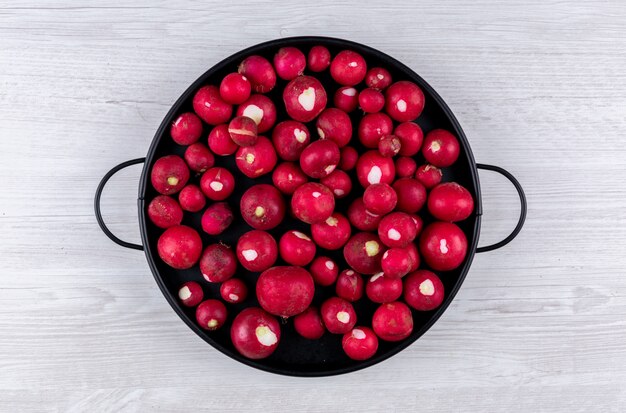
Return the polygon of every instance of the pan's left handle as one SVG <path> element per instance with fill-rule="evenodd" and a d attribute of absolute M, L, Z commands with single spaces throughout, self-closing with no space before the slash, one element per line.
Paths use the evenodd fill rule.
<path fill-rule="evenodd" d="M 144 247 L 141 245 L 124 241 L 115 236 L 108 228 L 105 223 L 102 216 L 100 202 L 103 189 L 110 178 L 119 171 L 129 166 L 146 162 L 144 157 L 124 162 L 112 168 L 101 180 L 96 190 L 94 204 L 95 215 L 98 223 L 103 232 L 114 242 L 119 245 L 128 248 L 143 251 Z"/>

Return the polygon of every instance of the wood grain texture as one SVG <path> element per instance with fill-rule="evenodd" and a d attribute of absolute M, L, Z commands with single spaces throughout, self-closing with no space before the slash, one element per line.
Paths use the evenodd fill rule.
<path fill-rule="evenodd" d="M 295 412 L 350 411 L 622 412 L 626 410 L 626 184 L 626 4 L 620 0 L 604 1 L 362 1 L 281 2 L 136 1 L 104 1 L 95 6 L 67 0 L 41 1 L 0 1 L 0 234 L 0 411 L 207 411 L 236 412 L 260 409 Z M 206 345 L 179 320 L 158 291 L 142 253 L 116 247 L 99 231 L 92 212 L 92 195 L 101 176 L 117 162 L 145 155 L 155 130 L 171 104 L 194 79 L 217 61 L 245 47 L 268 39 L 305 34 L 337 36 L 360 41 L 389 53 L 420 73 L 447 101 L 465 129 L 477 161 L 503 166 L 516 175 L 526 189 L 529 203 L 528 222 L 517 240 L 502 250 L 477 256 L 464 286 L 446 314 L 422 339 L 394 358 L 355 374 L 323 379 L 295 379 L 265 374 L 234 362 Z M 511 230 L 518 212 L 515 192 L 503 178 L 481 171 L 485 213 L 480 243 L 496 242 Z M 103 206 L 109 226 L 125 240 L 139 241 L 135 203 L 139 166 L 114 176 L 104 195 Z"/>

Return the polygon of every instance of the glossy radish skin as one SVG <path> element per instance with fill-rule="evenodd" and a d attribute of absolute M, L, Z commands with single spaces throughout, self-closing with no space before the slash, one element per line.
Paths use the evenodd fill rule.
<path fill-rule="evenodd" d="M 208 137 L 208 145 L 212 152 L 219 156 L 226 156 L 234 154 L 238 148 L 238 145 L 232 140 L 228 131 L 228 124 L 222 124 L 214 127 L 211 131 Z"/>
<path fill-rule="evenodd" d="M 243 310 L 236 316 L 231 327 L 230 335 L 232 343 L 239 353 L 250 359 L 261 359 L 269 357 L 276 349 L 280 340 L 281 333 L 279 324 L 275 317 L 258 307 L 251 307 Z"/>
<path fill-rule="evenodd" d="M 382 271 L 383 271 L 386 277 L 393 279 L 402 278 L 412 270 L 414 266 L 414 258 L 411 254 L 410 249 L 395 247 L 387 250 L 383 255 L 381 262 Z"/>
<path fill-rule="evenodd" d="M 422 152 L 426 161 L 435 166 L 440 167 L 447 167 L 452 165 L 457 160 L 460 153 L 460 145 L 456 137 L 448 131 L 441 129 L 435 129 L 427 134 L 424 140 Z"/>
<path fill-rule="evenodd" d="M 250 97 L 252 86 L 246 77 L 238 73 L 230 73 L 221 81 L 220 88 L 220 96 L 226 103 L 239 105 L 244 102 Z"/>
<path fill-rule="evenodd" d="M 405 247 L 416 238 L 417 233 L 415 224 L 411 216 L 402 212 L 394 212 L 383 217 L 378 226 L 378 234 L 381 240 L 387 247 L 394 248 L 398 247 L 402 248 Z"/>
<path fill-rule="evenodd" d="M 200 271 L 206 281 L 209 282 L 218 283 L 223 282 L 233 277 L 237 268 L 237 260 L 235 254 L 232 249 L 222 244 L 211 244 L 203 252 L 199 263 Z"/>
<path fill-rule="evenodd" d="M 259 230 L 252 230 L 242 235 L 237 242 L 236 251 L 237 258 L 243 267 L 252 272 L 259 272 L 264 271 L 272 266 L 276 262 L 278 255 L 278 248 L 275 239 L 267 232 Z"/>
<path fill-rule="evenodd" d="M 419 211 L 423 207 L 427 200 L 427 195 L 425 187 L 417 180 L 410 178 L 400 178 L 393 183 L 392 187 L 396 192 L 398 200 L 397 205 L 397 209 L 402 212 L 413 214 Z"/>
<path fill-rule="evenodd" d="M 399 152 L 401 148 L 401 143 L 398 137 L 393 135 L 389 135 L 380 139 L 378 145 L 378 149 L 381 155 L 388 157 L 392 157 L 396 156 Z"/>
<path fill-rule="evenodd" d="M 179 204 L 171 197 L 164 195 L 158 195 L 149 203 L 147 211 L 149 219 L 158 227 L 164 229 L 178 225 L 182 222 L 183 216 L 183 211 Z"/>
<path fill-rule="evenodd" d="M 212 236 L 218 235 L 225 231 L 232 223 L 234 219 L 234 215 L 228 204 L 224 202 L 217 202 L 209 206 L 204 212 L 201 219 L 201 226 L 204 232 Z"/>
<path fill-rule="evenodd" d="M 366 88 L 360 92 L 358 97 L 359 105 L 364 113 L 375 113 L 381 111 L 385 105 L 385 99 L 383 94 L 379 90 L 372 88 Z"/>
<path fill-rule="evenodd" d="M 232 278 L 223 282 L 220 287 L 220 294 L 223 300 L 229 303 L 233 304 L 237 304 L 243 302 L 247 297 L 248 293 L 248 289 L 245 283 L 241 280 L 237 278 Z"/>
<path fill-rule="evenodd" d="M 294 327 L 297 333 L 303 337 L 312 340 L 316 340 L 322 337 L 325 331 L 324 325 L 318 309 L 312 306 L 294 317 Z"/>
<path fill-rule="evenodd" d="M 367 71 L 365 79 L 365 83 L 369 88 L 373 88 L 379 90 L 383 90 L 387 88 L 392 82 L 392 77 L 390 73 L 386 69 L 378 67 L 374 67 Z"/>
<path fill-rule="evenodd" d="M 401 156 L 396 159 L 395 162 L 396 175 L 400 178 L 408 178 L 413 177 L 416 171 L 417 167 L 417 163 L 413 158 L 409 157 Z"/>
<path fill-rule="evenodd" d="M 183 159 L 176 155 L 168 155 L 158 159 L 153 166 L 151 173 L 151 183 L 155 190 L 161 194 L 166 195 L 171 195 L 176 193 L 184 187 L 189 179 L 190 175 L 189 169 Z"/>
<path fill-rule="evenodd" d="M 231 118 L 233 109 L 231 105 L 222 100 L 219 90 L 216 86 L 204 86 L 197 91 L 193 99 L 193 107 L 196 114 L 204 121 L 210 125 L 216 125 L 227 122 Z"/>
<path fill-rule="evenodd" d="M 349 171 L 355 168 L 357 161 L 359 156 L 357 151 L 354 147 L 346 146 L 340 149 L 340 162 L 338 168 L 344 171 Z"/>
<path fill-rule="evenodd" d="M 335 93 L 333 97 L 333 102 L 335 107 L 347 113 L 349 113 L 353 111 L 357 108 L 359 103 L 358 98 L 358 94 L 357 90 L 353 87 L 349 86 L 345 86 L 338 89 Z"/>
<path fill-rule="evenodd" d="M 282 259 L 289 264 L 296 266 L 304 266 L 309 264 L 314 259 L 316 252 L 316 247 L 315 245 L 309 236 L 299 231 L 291 230 L 282 235 L 279 241 L 279 252 Z"/>
<path fill-rule="evenodd" d="M 423 132 L 419 125 L 412 122 L 404 122 L 395 127 L 394 134 L 400 140 L 401 146 L 399 153 L 402 156 L 412 157 L 418 153 L 423 143 Z"/>
<path fill-rule="evenodd" d="M 179 196 L 179 202 L 182 209 L 186 211 L 193 212 L 197 212 L 201 210 L 205 207 L 206 203 L 206 199 L 204 195 L 198 186 L 193 184 L 189 184 L 180 191 Z"/>
<path fill-rule="evenodd" d="M 280 192 L 274 187 L 268 184 L 258 184 L 249 188 L 242 196 L 240 202 L 240 211 L 241 215 L 248 225 L 259 230 L 269 230 L 274 228 L 280 224 L 284 218 L 286 210 L 285 202 Z"/>
<path fill-rule="evenodd" d="M 366 360 L 374 356 L 378 348 L 378 339 L 373 330 L 367 327 L 356 327 L 342 337 L 342 347 L 347 356 L 353 360 L 361 361 Z"/>
<path fill-rule="evenodd" d="M 185 160 L 190 169 L 198 173 L 202 173 L 214 166 L 215 158 L 212 152 L 203 144 L 198 142 L 191 145 L 185 150 L 184 157 Z"/>
<path fill-rule="evenodd" d="M 416 171 L 415 175 L 415 179 L 422 183 L 426 189 L 430 189 L 434 187 L 440 183 L 442 179 L 443 174 L 440 168 L 430 164 L 420 165 Z"/>
<path fill-rule="evenodd" d="M 179 299 L 184 306 L 189 307 L 194 307 L 200 303 L 203 299 L 204 295 L 202 287 L 198 283 L 193 281 L 189 281 L 180 286 L 177 294 Z"/>
<path fill-rule="evenodd" d="M 302 152 L 300 156 L 300 166 L 303 172 L 310 177 L 318 179 L 327 176 L 334 171 L 339 163 L 340 157 L 340 151 L 336 143 L 330 140 L 318 140 L 309 144 Z"/>
<path fill-rule="evenodd" d="M 273 60 L 275 69 L 279 78 L 286 80 L 291 80 L 303 74 L 306 67 L 306 57 L 298 48 L 292 47 L 283 47 L 278 50 Z"/>
<path fill-rule="evenodd" d="M 385 94 L 385 110 L 394 121 L 402 122 L 412 121 L 420 115 L 424 107 L 425 101 L 424 95 L 420 88 L 415 84 L 409 81 L 400 81 L 390 85 Z"/>
<path fill-rule="evenodd" d="M 253 119 L 246 116 L 237 116 L 231 120 L 228 127 L 228 131 L 231 138 L 238 146 L 249 146 L 254 145 L 257 141 L 258 136 L 257 131 L 257 124 Z"/>
<path fill-rule="evenodd" d="M 395 166 L 392 159 L 383 156 L 377 151 L 372 150 L 366 152 L 358 159 L 356 167 L 357 177 L 361 185 L 365 188 L 370 185 L 381 183 L 391 184 L 393 182 L 395 175 Z"/>
<path fill-rule="evenodd" d="M 335 289 L 337 296 L 351 302 L 354 302 L 358 300 L 363 296 L 364 290 L 364 282 L 361 275 L 352 270 L 344 270 L 339 275 L 336 282 L 336 289 Z"/>
<path fill-rule="evenodd" d="M 375 312 L 372 321 L 372 326 L 374 331 L 379 338 L 386 341 L 394 342 L 402 340 L 408 337 L 413 332 L 413 319 L 410 309 L 403 302 L 394 302 L 382 304 Z"/>
<path fill-rule="evenodd" d="M 187 112 L 178 116 L 171 125 L 170 132 L 172 138 L 178 145 L 189 145 L 198 141 L 202 134 L 203 129 L 202 122 L 198 116 L 191 112 Z"/>
<path fill-rule="evenodd" d="M 439 307 L 442 303 L 444 299 L 444 286 L 438 276 L 430 271 L 424 270 L 420 270 L 412 273 L 407 276 L 404 281 L 404 299 L 407 304 L 416 310 L 421 311 L 431 311 Z"/>
<path fill-rule="evenodd" d="M 214 299 L 208 299 L 199 305 L 196 310 L 196 320 L 200 327 L 206 330 L 213 331 L 218 329 L 223 326 L 227 318 L 227 311 L 225 306 L 221 301 Z"/>
<path fill-rule="evenodd" d="M 450 182 L 437 185 L 432 189 L 428 197 L 428 211 L 436 218 L 443 221 L 453 222 L 465 220 L 470 216 L 474 208 L 473 198 L 467 189 L 460 185 L 454 182 Z"/>
<path fill-rule="evenodd" d="M 157 245 L 158 254 L 163 261 L 170 266 L 179 270 L 191 268 L 198 260 L 202 252 L 202 241 L 195 229 L 182 225 L 178 225 L 167 228 L 163 234 L 159 238 Z"/>
<path fill-rule="evenodd" d="M 257 142 L 253 145 L 239 148 L 235 158 L 237 166 L 242 173 L 248 177 L 253 179 L 271 172 L 277 164 L 278 159 L 273 146 L 270 140 L 263 136 L 259 136 Z"/>
<path fill-rule="evenodd" d="M 302 171 L 299 166 L 291 162 L 282 162 L 273 170 L 272 179 L 273 185 L 283 193 L 291 196 L 297 188 L 308 181 L 308 177 Z"/>
<path fill-rule="evenodd" d="M 254 120 L 257 125 L 257 132 L 260 134 L 267 132 L 274 126 L 277 118 L 277 113 L 276 108 L 272 100 L 266 96 L 257 94 L 254 94 L 237 108 L 236 115 L 248 117 Z"/>
<path fill-rule="evenodd" d="M 312 302 L 315 289 L 313 279 L 308 271 L 300 267 L 290 266 L 277 266 L 264 271 L 258 278 L 256 286 L 256 292 L 259 303 L 263 309 L 271 314 L 285 318 L 299 314 L 306 310 Z"/>
<path fill-rule="evenodd" d="M 383 113 L 371 113 L 364 116 L 359 123 L 358 130 L 358 135 L 359 139 L 364 146 L 371 149 L 378 148 L 378 143 L 382 137 L 392 134 L 393 128 L 393 123 L 390 117 Z"/>
<path fill-rule="evenodd" d="M 344 247 L 344 257 L 349 266 L 357 272 L 363 274 L 373 274 L 381 271 L 380 261 L 386 249 L 379 237 L 371 233 L 361 232 L 351 237 Z"/>
<path fill-rule="evenodd" d="M 403 284 L 401 279 L 396 279 L 385 276 L 382 271 L 371 276 L 367 282 L 365 288 L 366 294 L 369 300 L 373 302 L 382 304 L 383 303 L 393 302 L 401 297 L 403 289 Z"/>
<path fill-rule="evenodd" d="M 311 264 L 310 268 L 310 272 L 313 278 L 315 283 L 322 286 L 329 286 L 335 283 L 337 279 L 339 273 L 339 269 L 337 265 L 333 260 L 328 257 L 324 256 L 317 256 Z"/>
<path fill-rule="evenodd" d="M 316 223 L 311 225 L 312 237 L 316 244 L 324 249 L 335 250 L 342 248 L 351 236 L 351 228 L 349 220 L 345 216 L 337 212 L 335 212 L 324 221 Z"/>
<path fill-rule="evenodd" d="M 310 70 L 314 72 L 321 72 L 325 70 L 330 66 L 331 56 L 330 52 L 326 47 L 318 45 L 311 48 L 308 54 L 307 63 Z"/>
<path fill-rule="evenodd" d="M 359 53 L 349 50 L 345 50 L 338 53 L 331 61 L 330 70 L 331 75 L 334 80 L 341 85 L 346 86 L 354 86 L 361 82 L 365 77 L 367 70 L 367 66 L 364 58 Z"/>
<path fill-rule="evenodd" d="M 234 190 L 235 184 L 234 176 L 227 169 L 220 167 L 213 167 L 206 171 L 202 176 L 200 182 L 200 187 L 206 197 L 214 201 L 220 201 L 224 200 L 230 196 Z"/>
<path fill-rule="evenodd" d="M 324 185 L 317 183 L 310 182 L 302 185 L 295 190 L 291 200 L 291 207 L 292 211 L 297 218 L 306 223 L 311 224 L 325 221 L 333 212 L 335 205 L 335 200 L 331 191 Z"/>
<path fill-rule="evenodd" d="M 417 248 L 416 243 L 411 243 L 406 247 L 405 248 L 409 254 L 412 263 L 410 271 L 414 271 L 418 269 L 420 265 L 421 261 L 419 253 Z M 418 233 L 419 235 L 419 231 L 418 229 Z"/>
<path fill-rule="evenodd" d="M 294 161 L 298 160 L 303 150 L 310 142 L 310 134 L 308 129 L 303 123 L 291 120 L 287 120 L 277 124 L 272 133 L 272 141 L 279 157 L 284 160 L 289 161 Z"/>
<path fill-rule="evenodd" d="M 361 231 L 376 231 L 379 223 L 383 216 L 368 212 L 362 198 L 356 198 L 351 204 L 348 209 L 347 214 L 350 224 Z"/>
<path fill-rule="evenodd" d="M 410 215 L 414 222 L 416 227 L 416 232 L 418 236 L 421 232 L 424 226 L 424 224 L 423 220 L 419 215 L 415 214 L 410 214 Z"/>
<path fill-rule="evenodd" d="M 316 121 L 316 128 L 320 139 L 328 139 L 334 141 L 340 149 L 349 143 L 352 136 L 352 124 L 350 119 L 346 112 L 336 108 L 328 108 L 321 112 Z"/>
<path fill-rule="evenodd" d="M 283 99 L 287 113 L 294 120 L 306 123 L 311 121 L 317 117 L 325 108 L 327 103 L 327 97 L 325 89 L 318 80 L 310 76 L 299 76 L 288 83 L 283 92 Z"/>
<path fill-rule="evenodd" d="M 320 183 L 324 185 L 330 189 L 335 197 L 339 199 L 346 197 L 351 192 L 352 188 L 352 182 L 348 174 L 341 170 L 336 169 L 330 174 L 320 179 Z"/>
<path fill-rule="evenodd" d="M 332 297 L 323 302 L 321 309 L 321 316 L 325 326 L 328 331 L 333 334 L 344 334 L 351 330 L 355 326 L 357 319 L 356 313 L 351 303 L 339 297 Z"/>
<path fill-rule="evenodd" d="M 389 213 L 395 208 L 397 201 L 397 196 L 393 188 L 387 184 L 381 183 L 371 185 L 366 188 L 363 195 L 363 200 L 366 210 L 376 215 L 383 215 Z"/>
<path fill-rule="evenodd" d="M 267 59 L 257 55 L 253 55 L 244 59 L 238 68 L 238 73 L 246 77 L 251 84 L 253 90 L 258 93 L 266 93 L 272 90 L 276 84 L 276 74 L 272 65 Z"/>
<path fill-rule="evenodd" d="M 441 222 L 435 222 L 426 227 L 421 234 L 419 242 L 419 249 L 427 265 L 434 270 L 439 271 L 449 271 L 454 269 L 461 265 L 465 258 L 467 251 L 467 240 L 465 235 L 461 229 L 453 223 Z"/>

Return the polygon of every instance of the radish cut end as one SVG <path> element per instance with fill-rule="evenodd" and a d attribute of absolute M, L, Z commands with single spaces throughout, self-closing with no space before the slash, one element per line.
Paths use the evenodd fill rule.
<path fill-rule="evenodd" d="M 255 334 L 257 339 L 259 343 L 265 346 L 271 346 L 275 345 L 278 341 L 276 334 L 268 327 L 264 325 L 259 325 L 255 330 Z"/>

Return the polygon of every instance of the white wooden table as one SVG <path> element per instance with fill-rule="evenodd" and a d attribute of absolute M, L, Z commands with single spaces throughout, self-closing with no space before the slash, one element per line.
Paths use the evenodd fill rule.
<path fill-rule="evenodd" d="M 624 412 L 626 405 L 626 4 L 621 1 L 386 1 L 318 1 L 311 3 L 248 2 L 237 6 L 199 1 L 106 1 L 90 7 L 79 1 L 5 1 L 0 1 L 0 311 L 0 411 L 276 411 L 351 411 Z M 496 252 L 478 255 L 456 300 L 438 323 L 408 350 L 374 367 L 352 374 L 331 378 L 298 379 L 266 374 L 232 361 L 206 344 L 180 321 L 157 289 L 142 253 L 114 246 L 98 229 L 92 211 L 92 197 L 99 179 L 115 163 L 145 155 L 154 132 L 171 104 L 196 77 L 219 60 L 244 47 L 273 38 L 308 34 L 344 37 L 377 47 L 415 68 L 445 99 L 462 123 L 478 161 L 504 166 L 517 176 L 527 191 L 530 213 L 524 230 L 512 244 Z M 513 227 L 519 208 L 513 188 L 497 174 L 481 173 L 484 201 L 482 245 L 500 239 Z M 115 177 L 105 192 L 103 206 L 112 229 L 124 239 L 139 241 L 135 203 L 139 166 Z"/>

